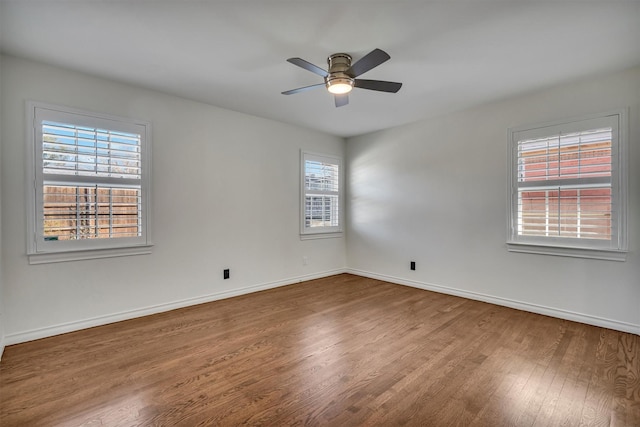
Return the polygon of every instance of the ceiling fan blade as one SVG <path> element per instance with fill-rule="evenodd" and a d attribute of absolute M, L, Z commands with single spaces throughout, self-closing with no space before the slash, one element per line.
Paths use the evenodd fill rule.
<path fill-rule="evenodd" d="M 288 58 L 287 61 L 302 68 L 324 77 L 328 76 L 328 72 L 321 68 L 307 61 L 300 58 Z"/>
<path fill-rule="evenodd" d="M 380 49 L 376 48 L 352 65 L 348 73 L 354 77 L 361 75 L 390 59 L 390 56 L 385 52 Z"/>
<path fill-rule="evenodd" d="M 399 91 L 402 86 L 402 83 L 385 81 L 376 80 L 356 79 L 354 82 L 354 87 L 371 90 L 385 92 L 395 93 Z"/>
<path fill-rule="evenodd" d="M 280 92 L 284 95 L 289 95 L 294 94 L 321 87 L 325 87 L 325 83 L 319 83 L 321 84 L 317 84 L 298 88 L 283 92 Z"/>
<path fill-rule="evenodd" d="M 335 106 L 338 107 L 344 106 L 348 104 L 349 102 L 349 98 L 348 94 L 342 94 L 340 95 L 335 95 Z"/>

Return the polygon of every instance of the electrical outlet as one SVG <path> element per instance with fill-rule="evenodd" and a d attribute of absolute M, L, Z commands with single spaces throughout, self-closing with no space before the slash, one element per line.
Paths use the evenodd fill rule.
<path fill-rule="evenodd" d="M 224 269 L 223 272 L 223 279 L 229 279 L 230 277 L 230 270 L 228 269 Z"/>
<path fill-rule="evenodd" d="M 308 258 L 307 256 L 303 256 L 302 258 L 302 262 L 304 266 L 308 265 Z"/>
<path fill-rule="evenodd" d="M 411 261 L 410 264 L 410 270 L 416 270 L 416 263 L 415 261 Z"/>

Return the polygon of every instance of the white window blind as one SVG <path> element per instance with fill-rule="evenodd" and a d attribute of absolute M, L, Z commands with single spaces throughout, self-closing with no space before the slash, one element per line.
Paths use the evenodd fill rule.
<path fill-rule="evenodd" d="M 105 238 L 138 237 L 142 235 L 141 164 L 141 135 L 47 121 L 42 121 L 43 214 L 43 232 L 45 240 L 63 240 Z"/>
<path fill-rule="evenodd" d="M 91 177 L 95 176 L 137 180 L 141 180 L 141 135 L 95 128 L 91 128 L 65 123 L 59 123 L 43 120 L 42 125 L 42 148 L 44 173 L 49 174 L 77 175 Z"/>
<path fill-rule="evenodd" d="M 512 152 L 510 206 L 510 243 L 519 243 L 588 249 L 624 250 L 624 208 L 620 148 L 619 115 L 615 114 L 547 126 L 543 125 L 511 132 L 511 148 Z"/>
<path fill-rule="evenodd" d="M 541 138 L 518 141 L 518 235 L 551 236 L 610 240 L 612 236 L 612 213 L 614 209 L 611 190 L 612 152 L 612 130 L 610 127 Z"/>
<path fill-rule="evenodd" d="M 28 110 L 33 116 L 33 171 L 35 183 L 32 207 L 33 217 L 33 229 L 29 247 L 30 254 L 37 254 L 99 249 L 108 249 L 150 245 L 149 218 L 149 124 L 126 119 L 35 103 L 31 103 Z"/>
<path fill-rule="evenodd" d="M 341 159 L 303 152 L 302 157 L 303 182 L 302 183 L 303 193 L 302 197 L 303 203 L 302 233 L 324 233 L 341 231 L 340 207 L 341 193 Z"/>
<path fill-rule="evenodd" d="M 105 186 L 97 185 L 89 186 L 60 184 L 56 185 L 49 182 L 45 182 L 43 194 L 43 234 L 46 241 L 106 238 L 140 237 L 142 228 L 141 196 L 139 188 L 120 188 L 113 186 Z"/>

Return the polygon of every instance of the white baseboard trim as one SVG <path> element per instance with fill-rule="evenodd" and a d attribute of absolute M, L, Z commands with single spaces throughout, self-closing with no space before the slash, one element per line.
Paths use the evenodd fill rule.
<path fill-rule="evenodd" d="M 520 310 L 544 315 L 624 332 L 640 335 L 640 325 L 603 318 L 586 314 L 578 313 L 566 310 L 539 305 L 510 299 L 433 284 L 406 279 L 355 269 L 346 269 L 347 273 L 393 283 L 435 292 L 457 296 L 469 299 L 476 300 Z"/>
<path fill-rule="evenodd" d="M 5 341 L 4 326 L 4 321 L 2 313 L 0 313 L 0 360 L 1 362 L 6 343 Z"/>
<path fill-rule="evenodd" d="M 11 345 L 48 337 L 75 331 L 145 316 L 194 305 L 215 301 L 260 291 L 344 273 L 347 269 L 338 269 L 299 276 L 245 287 L 167 303 L 106 315 L 31 330 L 9 334 L 5 336 L 4 345 Z"/>

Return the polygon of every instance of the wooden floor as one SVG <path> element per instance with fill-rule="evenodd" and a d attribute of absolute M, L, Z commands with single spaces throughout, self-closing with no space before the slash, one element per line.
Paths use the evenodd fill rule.
<path fill-rule="evenodd" d="M 256 425 L 273 426 L 306 425 L 354 426 L 383 425 L 449 426 L 454 425 L 497 426 L 576 426 L 583 425 L 640 426 L 640 336 L 585 325 L 345 274 L 17 345 L 6 348 L 0 367 L 0 426 L 9 426 Z"/>

